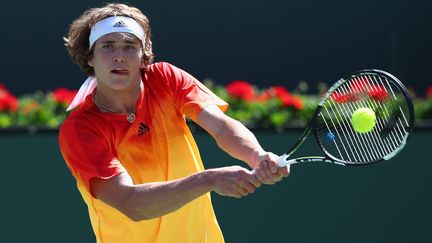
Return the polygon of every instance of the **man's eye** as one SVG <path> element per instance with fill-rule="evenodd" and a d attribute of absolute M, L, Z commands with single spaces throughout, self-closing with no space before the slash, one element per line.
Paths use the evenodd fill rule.
<path fill-rule="evenodd" d="M 112 44 L 106 44 L 101 47 L 105 49 L 109 49 L 113 48 L 113 45 Z"/>
<path fill-rule="evenodd" d="M 126 49 L 132 50 L 136 49 L 136 47 L 132 45 L 128 45 L 127 44 Z"/>

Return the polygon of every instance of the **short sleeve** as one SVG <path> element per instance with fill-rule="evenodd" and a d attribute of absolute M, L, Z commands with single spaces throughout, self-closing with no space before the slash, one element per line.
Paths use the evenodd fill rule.
<path fill-rule="evenodd" d="M 73 175 L 78 181 L 84 185 L 86 189 L 90 192 L 89 181 L 93 178 L 109 179 L 121 173 L 126 171 L 120 162 L 115 157 L 110 147 L 107 137 L 98 127 L 96 124 L 93 124 L 89 121 L 84 122 L 74 117 L 66 120 L 61 127 L 59 135 L 59 144 L 61 152 L 67 164 Z"/>
<path fill-rule="evenodd" d="M 184 71 L 168 63 L 157 63 L 167 81 L 168 84 L 174 95 L 174 101 L 177 109 L 182 113 L 193 120 L 196 120 L 198 115 L 204 107 L 214 104 L 218 106 L 224 113 L 228 107 L 228 104 L 217 96 L 204 85 L 191 75 Z"/>

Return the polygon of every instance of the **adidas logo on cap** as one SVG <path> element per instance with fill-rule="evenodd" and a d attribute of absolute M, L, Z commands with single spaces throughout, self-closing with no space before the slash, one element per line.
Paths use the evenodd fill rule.
<path fill-rule="evenodd" d="M 119 21 L 112 26 L 114 27 L 126 27 L 126 24 L 121 20 Z"/>

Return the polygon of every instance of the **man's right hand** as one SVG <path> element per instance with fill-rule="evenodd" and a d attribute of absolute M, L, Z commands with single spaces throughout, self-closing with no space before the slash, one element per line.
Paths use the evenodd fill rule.
<path fill-rule="evenodd" d="M 242 167 L 238 166 L 232 166 L 228 167 L 224 167 L 206 170 L 208 177 L 210 183 L 213 189 L 212 190 L 221 195 L 225 196 L 229 196 L 239 198 L 246 196 L 252 193 L 261 186 L 261 183 L 252 172 Z"/>

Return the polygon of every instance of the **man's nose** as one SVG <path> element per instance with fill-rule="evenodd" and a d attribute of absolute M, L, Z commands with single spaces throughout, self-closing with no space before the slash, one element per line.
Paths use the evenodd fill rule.
<path fill-rule="evenodd" d="M 120 48 L 116 50 L 114 54 L 114 62 L 124 62 L 125 60 L 125 56 L 124 51 Z"/>

